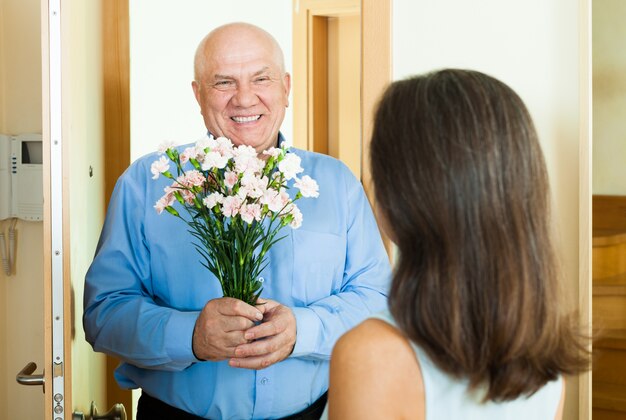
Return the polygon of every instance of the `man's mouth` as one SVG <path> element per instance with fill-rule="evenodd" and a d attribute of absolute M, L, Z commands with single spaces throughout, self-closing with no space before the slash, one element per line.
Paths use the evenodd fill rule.
<path fill-rule="evenodd" d="M 248 123 L 256 121 L 260 119 L 261 115 L 254 115 L 250 116 L 234 116 L 230 119 L 238 123 Z"/>

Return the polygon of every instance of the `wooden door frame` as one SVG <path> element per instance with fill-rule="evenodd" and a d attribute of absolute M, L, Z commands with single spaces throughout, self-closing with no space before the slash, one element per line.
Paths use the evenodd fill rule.
<path fill-rule="evenodd" d="M 44 253 L 43 269 L 44 305 L 44 375 L 45 383 L 44 404 L 44 419 L 49 420 L 59 417 L 71 418 L 74 405 L 72 390 L 72 346 L 74 323 L 82 311 L 73 300 L 70 257 L 70 134 L 72 130 L 70 117 L 72 93 L 70 51 L 73 33 L 72 22 L 73 5 L 71 1 L 55 0 L 41 0 L 42 94 L 42 108 L 44 223 L 43 241 Z M 128 111 L 129 107 L 128 88 L 129 63 L 128 44 L 128 0 L 111 0 L 102 3 L 103 28 L 102 63 L 103 75 L 109 82 L 105 90 L 105 118 L 109 116 L 104 133 L 111 139 L 105 152 L 115 156 L 114 163 L 105 166 L 109 195 L 118 176 L 130 164 Z M 118 387 L 111 373 L 107 378 L 107 398 L 115 403 L 122 402 L 131 410 L 132 396 Z M 53 412 L 60 407 L 64 409 L 61 413 Z M 53 389 L 53 383 L 62 383 Z M 59 401 L 55 401 L 55 396 L 63 398 Z M 118 363 L 111 361 L 109 365 L 114 366 Z"/>
<path fill-rule="evenodd" d="M 588 338 L 592 336 L 592 275 L 591 271 L 592 241 L 592 151 L 591 147 L 592 141 L 592 0 L 579 0 L 579 167 L 579 281 L 578 300 L 579 322 Z M 592 419 L 592 371 L 580 374 L 578 383 L 579 399 L 579 419 Z M 589 342 L 589 351 L 593 345 Z"/>
<path fill-rule="evenodd" d="M 62 91 L 68 88 L 62 85 L 62 63 L 67 54 L 62 47 L 64 41 L 69 35 L 69 31 L 63 29 L 62 21 L 68 13 L 68 3 L 61 0 L 41 0 L 42 99 L 43 185 L 44 207 L 43 235 L 44 339 L 44 420 L 51 420 L 60 416 L 64 418 L 71 409 L 71 353 L 72 309 L 71 300 L 69 248 L 69 227 L 68 166 L 65 161 L 68 155 L 68 143 L 63 141 L 67 123 L 62 119 L 63 105 L 61 101 Z"/>
<path fill-rule="evenodd" d="M 104 95 L 104 152 L 106 164 L 104 170 L 105 179 L 104 194 L 105 212 L 117 180 L 130 164 L 130 52 L 129 29 L 129 0 L 107 0 L 102 2 L 102 56 Z M 123 404 L 129 414 L 133 412 L 132 390 L 121 389 L 114 379 L 114 372 L 120 361 L 111 355 L 106 355 L 106 392 L 107 396 L 106 407 L 110 407 L 118 403 Z"/>
<path fill-rule="evenodd" d="M 331 17 L 354 13 L 360 7 L 361 21 L 361 181 L 375 213 L 377 213 L 368 158 L 374 111 L 380 96 L 392 79 L 391 13 L 392 0 L 294 0 L 293 25 L 293 72 L 297 77 L 293 78 L 294 134 L 293 145 L 308 150 L 313 150 L 313 135 L 314 129 L 312 116 L 314 111 L 313 93 L 314 89 L 311 74 L 313 52 L 310 47 L 314 18 L 322 16 Z M 383 233 L 383 239 L 390 258 L 392 258 L 392 244 Z M 303 137 L 300 133 L 307 133 Z"/>

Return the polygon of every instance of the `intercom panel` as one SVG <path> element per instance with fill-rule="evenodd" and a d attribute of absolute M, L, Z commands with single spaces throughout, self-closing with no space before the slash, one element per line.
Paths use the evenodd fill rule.
<path fill-rule="evenodd" d="M 43 217 L 43 157 L 42 138 L 41 134 L 22 134 L 15 136 L 0 136 L 0 220 L 13 217 L 29 221 L 41 221 Z"/>
<path fill-rule="evenodd" d="M 43 217 L 43 157 L 42 136 L 39 134 L 22 134 L 12 138 L 11 168 L 12 174 L 12 210 L 13 216 L 24 220 L 37 221 L 41 221 Z"/>
<path fill-rule="evenodd" d="M 11 139 L 9 136 L 0 134 L 0 221 L 11 217 L 11 176 L 10 163 L 11 143 Z"/>

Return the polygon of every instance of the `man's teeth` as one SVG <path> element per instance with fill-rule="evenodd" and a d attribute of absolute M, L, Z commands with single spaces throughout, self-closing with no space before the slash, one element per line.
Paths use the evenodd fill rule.
<path fill-rule="evenodd" d="M 257 115 L 253 116 L 248 116 L 244 117 L 234 116 L 230 118 L 236 122 L 241 123 L 256 121 L 260 118 L 260 115 Z"/>

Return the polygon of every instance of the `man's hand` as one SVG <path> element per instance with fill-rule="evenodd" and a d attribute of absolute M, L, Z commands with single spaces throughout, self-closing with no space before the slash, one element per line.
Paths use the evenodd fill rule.
<path fill-rule="evenodd" d="M 256 308 L 237 299 L 225 297 L 211 300 L 205 305 L 196 322 L 194 329 L 192 343 L 194 354 L 200 359 L 204 360 L 217 361 L 235 357 L 235 350 L 237 346 L 251 341 L 243 336 L 253 326 L 255 321 L 260 321 L 263 317 L 264 308 L 260 306 Z"/>
<path fill-rule="evenodd" d="M 229 360 L 229 366 L 252 369 L 262 369 L 281 361 L 290 355 L 295 345 L 296 339 L 296 320 L 291 309 L 272 300 L 259 300 L 258 308 L 264 307 L 264 317 L 262 323 L 247 330 L 244 335 L 244 340 L 253 341 L 238 345 L 235 351 L 235 356 Z"/>

